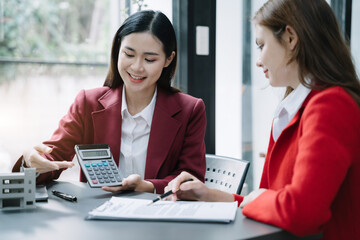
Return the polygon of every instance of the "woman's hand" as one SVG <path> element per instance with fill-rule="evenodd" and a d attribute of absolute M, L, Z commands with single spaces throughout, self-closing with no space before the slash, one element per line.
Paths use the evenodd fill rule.
<path fill-rule="evenodd" d="M 174 179 L 173 180 L 169 182 L 168 186 L 165 187 L 164 192 L 166 192 L 170 190 L 175 194 L 173 194 L 166 199 L 171 199 L 174 201 L 178 200 L 176 199 L 191 200 L 198 200 L 205 201 L 204 199 L 208 191 L 208 187 L 207 186 L 192 175 L 184 171 Z M 185 182 L 186 183 L 183 182 L 189 179 L 193 179 L 193 181 Z"/>
<path fill-rule="evenodd" d="M 241 204 L 240 205 L 241 208 L 245 207 L 246 205 L 255 199 L 259 196 L 264 192 L 268 189 L 266 189 L 260 188 L 262 189 L 257 189 L 251 192 L 251 193 L 244 197 L 244 198 Z"/>
<path fill-rule="evenodd" d="M 173 195 L 167 198 L 175 201 L 178 199 L 188 200 L 209 201 L 220 201 L 229 202 L 234 201 L 233 195 L 225 192 L 207 187 L 205 184 L 192 175 L 186 172 L 182 172 L 181 174 L 171 181 L 169 183 L 167 187 L 165 187 L 165 192 L 171 190 L 175 193 Z M 183 182 L 191 178 L 194 181 Z"/>
<path fill-rule="evenodd" d="M 29 150 L 24 152 L 23 156 L 25 163 L 25 167 L 34 168 L 36 168 L 36 172 L 41 173 L 50 172 L 48 171 L 58 170 L 62 168 L 70 168 L 74 166 L 74 162 L 64 161 L 51 161 L 43 157 L 42 154 L 46 154 L 51 153 L 52 150 L 53 149 L 44 144 L 40 144 Z"/>
<path fill-rule="evenodd" d="M 140 175 L 136 174 L 132 174 L 122 180 L 122 186 L 112 186 L 114 187 L 106 186 L 102 187 L 103 190 L 115 193 L 116 192 L 124 190 L 133 190 L 143 192 L 154 192 L 154 186 L 151 182 L 147 181 L 141 179 Z"/>

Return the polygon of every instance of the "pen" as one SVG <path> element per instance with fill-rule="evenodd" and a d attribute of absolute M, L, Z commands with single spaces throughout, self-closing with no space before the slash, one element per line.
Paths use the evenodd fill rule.
<path fill-rule="evenodd" d="M 172 192 L 174 191 L 170 190 L 165 193 L 152 200 L 152 201 L 147 204 L 150 205 L 170 195 L 174 193 Z M 189 179 L 188 179 L 182 182 L 181 184 L 189 181 L 193 181 L 193 179 L 191 178 Z"/>
<path fill-rule="evenodd" d="M 73 202 L 77 201 L 77 198 L 74 196 L 57 191 L 53 190 L 52 189 L 52 193 L 56 196 L 66 200 L 69 201 Z"/>

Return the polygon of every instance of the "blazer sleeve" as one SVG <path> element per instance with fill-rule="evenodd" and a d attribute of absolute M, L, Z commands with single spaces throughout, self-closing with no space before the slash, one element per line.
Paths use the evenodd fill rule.
<path fill-rule="evenodd" d="M 77 96 L 74 102 L 71 106 L 68 112 L 60 121 L 58 127 L 52 136 L 50 140 L 42 142 L 47 145 L 53 149 L 50 154 L 45 154 L 44 157 L 51 161 L 72 161 L 75 153 L 74 148 L 75 144 L 82 142 L 84 129 L 85 103 L 86 99 L 84 90 L 82 90 Z M 41 174 L 37 179 L 37 184 L 47 183 L 54 179 L 58 178 L 64 169 L 59 169 L 61 170 L 53 171 Z M 14 166 L 13 171 L 17 171 L 20 160 L 21 162 L 21 157 Z"/>
<path fill-rule="evenodd" d="M 329 94 L 311 99 L 304 111 L 300 121 L 301 136 L 298 142 L 298 150 L 291 183 L 278 190 L 267 190 L 254 200 L 243 208 L 243 214 L 253 219 L 280 227 L 297 235 L 307 235 L 321 232 L 324 225 L 331 217 L 331 205 L 336 196 L 339 189 L 347 175 L 349 169 L 355 160 L 358 160 L 359 128 L 360 117 L 358 107 L 350 96 L 341 92 L 336 95 Z"/>
<path fill-rule="evenodd" d="M 233 194 L 234 198 L 234 202 L 235 200 L 238 204 L 238 208 L 242 202 L 244 198 L 243 196 L 237 194 Z"/>
<path fill-rule="evenodd" d="M 186 126 L 186 129 L 184 137 L 182 141 L 182 145 L 177 159 L 173 161 L 177 161 L 175 167 L 166 177 L 157 179 L 145 179 L 151 181 L 154 185 L 157 193 L 162 193 L 169 182 L 177 176 L 183 171 L 186 171 L 198 178 L 200 180 L 204 182 L 204 177 L 206 168 L 205 149 L 205 145 L 204 140 L 206 128 L 206 120 L 205 105 L 201 99 L 197 99 L 193 105 L 192 111 L 190 111 L 190 116 Z"/>

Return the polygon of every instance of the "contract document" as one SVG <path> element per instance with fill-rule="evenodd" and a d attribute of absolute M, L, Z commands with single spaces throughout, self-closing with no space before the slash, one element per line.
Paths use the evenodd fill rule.
<path fill-rule="evenodd" d="M 123 220 L 142 220 L 175 221 L 210 222 L 229 222 L 234 221 L 237 209 L 237 202 L 208 202 L 186 201 L 159 201 L 149 205 L 150 200 L 128 198 L 116 197 L 112 197 L 111 199 L 88 213 L 87 219 L 100 219 Z"/>

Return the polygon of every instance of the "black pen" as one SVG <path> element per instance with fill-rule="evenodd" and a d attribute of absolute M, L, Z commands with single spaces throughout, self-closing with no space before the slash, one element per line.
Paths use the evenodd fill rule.
<path fill-rule="evenodd" d="M 173 192 L 171 189 L 170 191 L 168 191 L 165 193 L 159 196 L 147 204 L 150 205 L 170 195 L 174 193 Z M 191 178 L 189 179 L 188 179 L 182 182 L 181 184 L 189 181 L 193 181 L 193 179 Z"/>
<path fill-rule="evenodd" d="M 75 202 L 77 201 L 77 198 L 74 196 L 57 191 L 53 190 L 52 189 L 52 193 L 56 196 L 59 197 L 68 201 Z"/>

